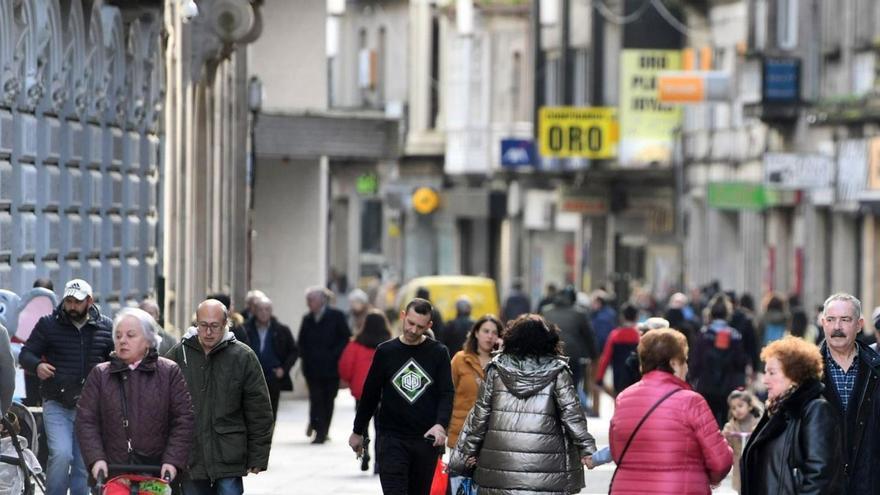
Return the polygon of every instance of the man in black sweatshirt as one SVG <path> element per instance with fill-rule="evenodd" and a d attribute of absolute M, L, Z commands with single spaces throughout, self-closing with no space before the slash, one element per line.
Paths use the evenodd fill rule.
<path fill-rule="evenodd" d="M 376 351 L 364 385 L 363 394 L 359 403 L 349 444 L 358 455 L 362 454 L 364 437 L 370 420 L 379 406 L 379 412 L 376 422 L 378 467 L 384 495 L 429 495 L 436 462 L 446 442 L 446 430 L 451 414 L 454 392 L 451 376 L 449 353 L 444 346 L 424 335 L 431 326 L 432 306 L 427 300 L 416 298 L 409 303 L 401 314 L 403 333 L 399 338 L 380 344 Z"/>

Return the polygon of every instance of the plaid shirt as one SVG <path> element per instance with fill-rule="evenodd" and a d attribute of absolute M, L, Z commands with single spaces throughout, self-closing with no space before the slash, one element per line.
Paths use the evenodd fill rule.
<path fill-rule="evenodd" d="M 840 398 L 844 411 L 847 411 L 849 401 L 853 394 L 856 379 L 858 375 L 859 361 L 859 354 L 857 349 L 852 363 L 848 370 L 844 371 L 831 356 L 830 352 L 826 347 L 825 352 L 825 360 L 826 370 Z"/>

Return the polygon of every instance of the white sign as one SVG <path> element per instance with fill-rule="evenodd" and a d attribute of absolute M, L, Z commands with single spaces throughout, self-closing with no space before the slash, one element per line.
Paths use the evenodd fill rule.
<path fill-rule="evenodd" d="M 834 178 L 834 158 L 817 154 L 767 153 L 764 156 L 764 181 L 766 185 L 784 189 L 813 189 L 824 188 L 832 185 Z"/>
<path fill-rule="evenodd" d="M 839 143 L 838 153 L 837 194 L 837 202 L 848 203 L 858 202 L 858 196 L 865 187 L 867 182 L 868 158 L 867 144 L 865 140 L 847 140 Z"/>

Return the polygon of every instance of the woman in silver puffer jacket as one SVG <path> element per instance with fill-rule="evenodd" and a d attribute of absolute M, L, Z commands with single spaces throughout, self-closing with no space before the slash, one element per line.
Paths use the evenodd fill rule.
<path fill-rule="evenodd" d="M 595 450 L 595 440 L 588 431 L 586 419 L 580 406 L 566 358 L 562 357 L 559 330 L 537 315 L 522 315 L 510 325 L 504 336 L 504 349 L 488 366 L 476 403 L 467 418 L 449 462 L 449 472 L 467 475 L 475 465 L 472 475 L 481 495 L 522 494 L 565 495 L 578 492 L 585 486 L 583 464 Z"/>

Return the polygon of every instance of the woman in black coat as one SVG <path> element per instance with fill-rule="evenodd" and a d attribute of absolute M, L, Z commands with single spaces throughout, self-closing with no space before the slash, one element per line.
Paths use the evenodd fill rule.
<path fill-rule="evenodd" d="M 835 495 L 841 493 L 841 438 L 840 421 L 834 409 L 822 396 L 823 385 L 820 381 L 823 369 L 823 357 L 816 346 L 801 339 L 789 336 L 768 345 L 761 353 L 761 358 L 765 363 L 764 383 L 767 387 L 768 399 L 766 410 L 745 447 L 741 462 L 743 495 L 786 494 Z"/>

